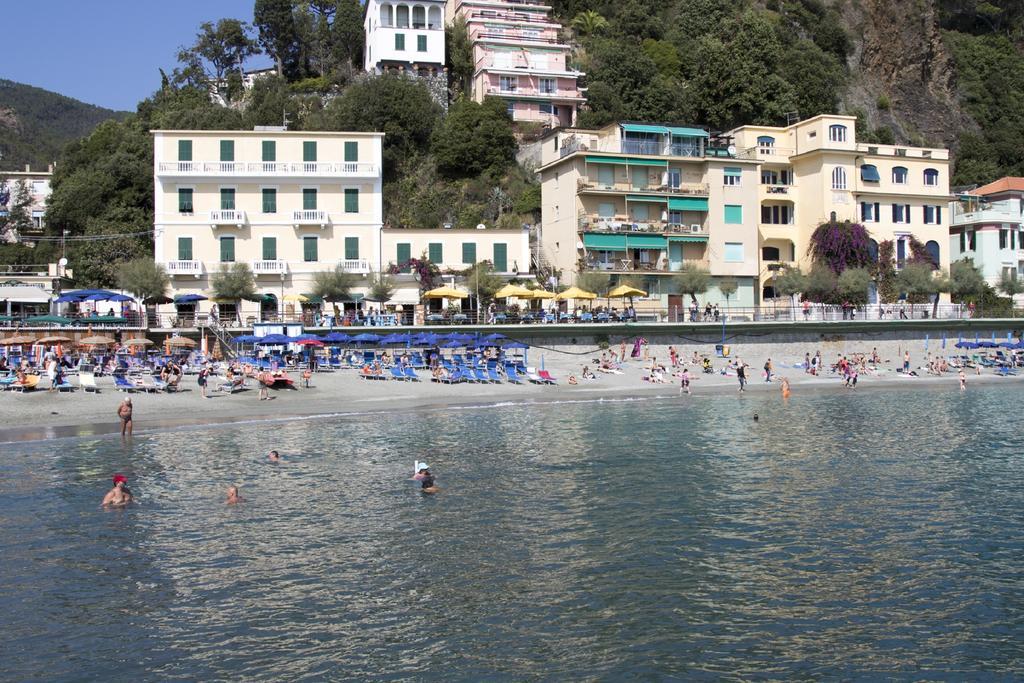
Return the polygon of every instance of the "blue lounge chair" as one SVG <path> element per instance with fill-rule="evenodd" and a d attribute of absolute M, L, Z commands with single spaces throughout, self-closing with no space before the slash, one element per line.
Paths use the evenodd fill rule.
<path fill-rule="evenodd" d="M 420 378 L 412 367 L 406 367 L 403 369 L 403 373 L 407 379 L 413 381 L 420 381 Z"/>
<path fill-rule="evenodd" d="M 506 376 L 509 382 L 515 384 L 522 384 L 522 380 L 519 376 L 514 365 L 506 365 Z"/>
<path fill-rule="evenodd" d="M 586 312 L 581 314 L 580 318 L 580 322 L 585 323 L 594 323 L 594 315 L 590 312 Z"/>
<path fill-rule="evenodd" d="M 115 389 L 121 391 L 128 393 L 133 393 L 139 390 L 139 387 L 137 386 L 122 375 L 114 375 Z"/>
<path fill-rule="evenodd" d="M 403 381 L 407 381 L 407 378 L 401 368 L 397 366 L 393 366 L 389 369 L 392 379 Z"/>
<path fill-rule="evenodd" d="M 494 366 L 489 366 L 487 369 L 487 374 L 489 378 L 492 383 L 502 383 L 502 379 Z"/>
<path fill-rule="evenodd" d="M 69 392 L 73 392 L 75 388 L 72 384 L 65 379 L 64 381 L 54 387 L 60 392 L 68 391 Z"/>
<path fill-rule="evenodd" d="M 483 370 L 479 368 L 475 368 L 473 371 L 475 377 L 478 382 L 485 383 L 490 383 L 490 379 L 487 373 Z"/>

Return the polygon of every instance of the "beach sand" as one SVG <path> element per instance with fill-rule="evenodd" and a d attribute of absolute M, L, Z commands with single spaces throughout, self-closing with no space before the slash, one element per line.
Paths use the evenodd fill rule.
<path fill-rule="evenodd" d="M 543 365 L 558 381 L 557 386 L 496 384 L 470 384 L 446 385 L 429 382 L 429 372 L 420 370 L 421 382 L 362 380 L 354 369 L 315 373 L 310 388 L 270 391 L 273 400 L 259 401 L 255 380 L 249 380 L 250 390 L 231 394 L 211 390 L 209 400 L 201 397 L 194 374 L 182 379 L 182 391 L 172 394 L 132 393 L 135 433 L 201 424 L 257 422 L 345 414 L 380 413 L 516 402 L 541 404 L 571 400 L 621 400 L 633 398 L 688 400 L 705 395 L 739 394 L 737 377 L 719 374 L 727 359 L 713 357 L 713 346 L 680 344 L 676 347 L 687 364 L 694 350 L 713 359 L 715 374 L 703 374 L 699 366 L 685 365 L 690 369 L 692 397 L 679 397 L 679 380 L 670 376 L 667 385 L 644 382 L 643 358 L 625 362 L 622 375 L 597 373 L 598 379 L 569 386 L 567 378 L 571 372 L 578 377 L 584 364 L 595 370 L 594 359 L 601 355 L 601 349 L 530 349 L 529 365 Z M 846 347 L 824 344 L 746 344 L 731 348 L 731 356 L 749 364 L 747 395 L 773 392 L 781 396 L 780 378 L 789 378 L 794 398 L 807 391 L 847 391 L 851 394 L 890 387 L 924 387 L 958 392 L 957 372 L 931 377 L 921 369 L 917 378 L 905 378 L 894 371 L 902 362 L 902 351 L 910 349 L 914 369 L 925 363 L 927 353 L 920 342 L 878 344 L 883 361 L 877 374 L 860 375 L 857 389 L 847 390 L 837 375 L 812 376 L 792 366 L 802 361 L 805 352 L 820 350 L 826 368 L 842 353 L 871 352 L 872 346 L 860 343 Z M 0 443 L 119 433 L 116 411 L 125 394 L 114 389 L 112 378 L 98 378 L 100 394 L 30 392 L 0 394 L 0 410 L 4 417 Z M 998 377 L 988 368 L 980 377 L 968 370 L 968 389 L 982 382 L 1014 382 L 1024 377 Z M 669 365 L 667 346 L 650 346 L 648 356 Z M 773 359 L 777 381 L 765 383 L 762 367 L 769 356 Z M 301 385 L 301 372 L 291 372 L 297 386 Z M 955 353 L 952 347 L 943 352 L 933 346 L 932 353 Z"/>

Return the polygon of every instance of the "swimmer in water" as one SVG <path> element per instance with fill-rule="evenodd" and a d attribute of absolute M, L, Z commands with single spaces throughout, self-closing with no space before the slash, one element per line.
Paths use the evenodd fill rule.
<path fill-rule="evenodd" d="M 232 485 L 227 489 L 227 494 L 226 505 L 232 505 L 237 504 L 243 500 L 239 494 L 237 486 Z"/>
<path fill-rule="evenodd" d="M 782 394 L 783 398 L 788 398 L 791 393 L 789 381 L 787 378 L 783 378 L 781 385 Z"/>
<path fill-rule="evenodd" d="M 759 417 L 757 413 L 754 413 L 753 418 L 754 421 L 757 422 L 759 421 Z"/>
<path fill-rule="evenodd" d="M 105 496 L 101 504 L 102 507 L 125 507 L 133 501 L 133 495 L 126 485 L 127 479 L 123 474 L 115 474 L 113 477 L 113 487 Z"/>
<path fill-rule="evenodd" d="M 424 462 L 416 463 L 416 473 L 413 479 L 421 482 L 421 491 L 424 493 L 434 493 L 438 491 L 438 488 L 435 484 L 435 478 L 429 470 L 429 466 Z"/>
<path fill-rule="evenodd" d="M 271 450 L 268 455 L 268 459 L 273 462 L 279 462 L 281 459 L 279 454 L 277 450 Z"/>

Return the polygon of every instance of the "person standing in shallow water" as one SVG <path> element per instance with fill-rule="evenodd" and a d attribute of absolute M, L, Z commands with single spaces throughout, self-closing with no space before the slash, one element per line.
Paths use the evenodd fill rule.
<path fill-rule="evenodd" d="M 133 426 L 133 406 L 130 398 L 125 398 L 117 409 L 117 414 L 121 421 L 121 436 L 132 436 Z"/>
<path fill-rule="evenodd" d="M 737 376 L 739 383 L 739 392 L 745 392 L 746 376 L 746 367 L 742 360 L 738 360 L 736 367 Z"/>

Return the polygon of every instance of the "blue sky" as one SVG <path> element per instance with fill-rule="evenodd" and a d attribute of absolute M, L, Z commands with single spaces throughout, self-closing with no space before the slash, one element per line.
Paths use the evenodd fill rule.
<path fill-rule="evenodd" d="M 241 19 L 251 23 L 254 0 L 176 0 L 166 3 L 146 0 L 53 0 L 49 2 L 5 2 L 2 13 L 4 29 L 0 42 L 0 77 L 54 91 L 86 102 L 120 110 L 134 111 L 138 101 L 150 95 L 160 84 L 159 67 L 169 72 L 176 66 L 175 55 L 179 47 L 192 43 L 200 23 L 227 17 Z M 270 64 L 268 57 L 260 56 L 248 63 L 247 67 L 256 68 Z"/>

